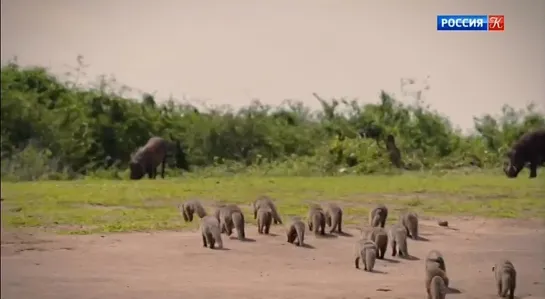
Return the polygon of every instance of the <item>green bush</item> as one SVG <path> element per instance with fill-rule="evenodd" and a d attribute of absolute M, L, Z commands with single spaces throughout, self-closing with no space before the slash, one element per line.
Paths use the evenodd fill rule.
<path fill-rule="evenodd" d="M 506 105 L 499 117 L 485 115 L 475 119 L 475 134 L 464 135 L 449 122 L 448 118 L 419 104 L 407 105 L 397 101 L 386 92 L 381 92 L 379 104 L 362 104 L 356 101 L 326 100 L 315 95 L 322 105 L 322 111 L 312 111 L 300 102 L 288 102 L 277 108 L 255 101 L 242 109 L 222 108 L 202 109 L 170 99 L 159 104 L 151 94 L 144 94 L 141 100 L 123 97 L 123 90 L 102 77 L 94 88 L 82 88 L 77 81 L 62 81 L 43 68 L 35 67 L 23 68 L 12 62 L 1 68 L 1 136 L 2 180 L 68 179 L 89 176 L 127 179 L 126 168 L 132 152 L 154 135 L 181 140 L 193 170 L 191 175 L 254 173 L 274 175 L 330 175 L 340 173 L 395 173 L 385 149 L 384 139 L 387 134 L 394 135 L 407 170 L 447 170 L 466 167 L 495 168 L 501 166 L 506 148 L 523 133 L 530 129 L 545 126 L 545 116 L 535 111 L 533 104 L 519 112 Z M 373 133 L 378 139 L 360 139 L 358 133 L 362 130 Z M 180 170 L 168 168 L 169 175 L 180 175 Z"/>

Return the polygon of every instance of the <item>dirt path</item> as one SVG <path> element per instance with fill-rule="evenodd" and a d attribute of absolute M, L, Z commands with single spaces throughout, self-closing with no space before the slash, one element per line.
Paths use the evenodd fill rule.
<path fill-rule="evenodd" d="M 352 254 L 355 237 L 339 237 L 318 240 L 311 235 L 306 239 L 314 248 L 300 248 L 286 243 L 282 228 L 277 226 L 273 231 L 278 236 L 258 236 L 255 227 L 248 227 L 248 236 L 256 242 L 242 242 L 224 237 L 224 244 L 230 250 L 218 251 L 203 248 L 200 237 L 196 232 L 176 232 L 117 234 L 104 236 L 78 236 L 70 237 L 29 235 L 2 232 L 2 299 L 40 299 L 175 298 L 254 298 L 258 299 L 289 298 L 335 298 L 424 298 L 424 260 L 379 260 L 376 265 L 376 274 L 354 269 Z M 496 298 L 491 268 L 495 260 L 501 257 L 509 257 L 518 269 L 517 298 L 545 298 L 545 241 L 545 229 L 536 226 L 530 227 L 511 222 L 466 220 L 451 221 L 453 228 L 440 228 L 433 222 L 422 221 L 422 235 L 430 241 L 409 241 L 409 252 L 417 258 L 422 259 L 431 248 L 444 252 L 452 287 L 461 292 L 457 294 L 449 294 L 446 298 L 473 298 L 477 299 Z M 353 235 L 358 236 L 358 231 L 350 230 Z"/>

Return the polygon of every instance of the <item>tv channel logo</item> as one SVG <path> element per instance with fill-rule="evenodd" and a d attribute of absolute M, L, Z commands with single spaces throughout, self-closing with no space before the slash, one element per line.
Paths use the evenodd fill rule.
<path fill-rule="evenodd" d="M 505 19 L 504 15 L 437 15 L 437 31 L 504 31 L 505 27 Z"/>

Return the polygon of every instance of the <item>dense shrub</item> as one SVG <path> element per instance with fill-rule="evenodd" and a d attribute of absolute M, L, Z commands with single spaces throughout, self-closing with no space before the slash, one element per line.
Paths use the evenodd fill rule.
<path fill-rule="evenodd" d="M 1 68 L 1 150 L 3 179 L 22 180 L 75 178 L 84 175 L 105 175 L 115 178 L 126 177 L 126 168 L 132 152 L 154 135 L 181 140 L 194 173 L 223 173 L 256 172 L 287 175 L 321 175 L 342 172 L 369 173 L 399 171 L 392 168 L 384 143 L 384 138 L 388 133 L 394 135 L 407 169 L 451 169 L 470 166 L 492 169 L 501 165 L 505 149 L 525 131 L 545 125 L 544 115 L 535 111 L 533 105 L 520 112 L 506 105 L 499 117 L 485 115 L 475 119 L 475 134 L 465 136 L 451 124 L 447 118 L 419 104 L 407 105 L 397 101 L 384 91 L 380 95 L 380 101 L 375 104 L 362 104 L 356 101 L 326 100 L 315 95 L 322 105 L 321 111 L 312 111 L 301 103 L 288 101 L 280 107 L 272 107 L 256 101 L 241 109 L 221 108 L 202 109 L 170 99 L 159 104 L 151 94 L 144 94 L 140 100 L 123 97 L 123 88 L 118 88 L 102 76 L 95 87 L 83 88 L 79 83 L 79 74 L 74 74 L 75 80 L 62 81 L 43 68 L 37 67 L 23 68 L 12 62 Z"/>

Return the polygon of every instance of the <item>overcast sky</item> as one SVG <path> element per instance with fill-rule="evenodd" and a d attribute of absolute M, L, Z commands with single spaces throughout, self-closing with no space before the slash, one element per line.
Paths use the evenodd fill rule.
<path fill-rule="evenodd" d="M 84 55 L 90 79 L 102 74 L 114 74 L 118 81 L 145 91 L 157 91 L 158 98 L 170 96 L 205 99 L 214 104 L 230 104 L 238 106 L 249 103 L 252 98 L 258 98 L 267 103 L 276 104 L 287 98 L 297 99 L 316 107 L 318 103 L 312 96 L 313 91 L 325 97 L 355 97 L 367 102 L 377 101 L 380 89 L 400 93 L 400 77 L 431 78 L 426 100 L 432 107 L 449 116 L 454 123 L 464 128 L 473 127 L 472 116 L 487 113 L 498 113 L 503 103 L 522 108 L 532 100 L 544 107 L 545 95 L 545 0 L 512 1 L 506 0 L 421 0 L 417 1 L 323 0 L 233 0 L 229 1 L 213 0 L 1 0 L 1 46 L 2 62 L 16 54 L 20 63 L 44 65 L 59 73 L 67 71 L 66 64 L 74 65 L 77 54 Z M 505 14 L 505 32 L 436 32 L 436 14 Z"/>

